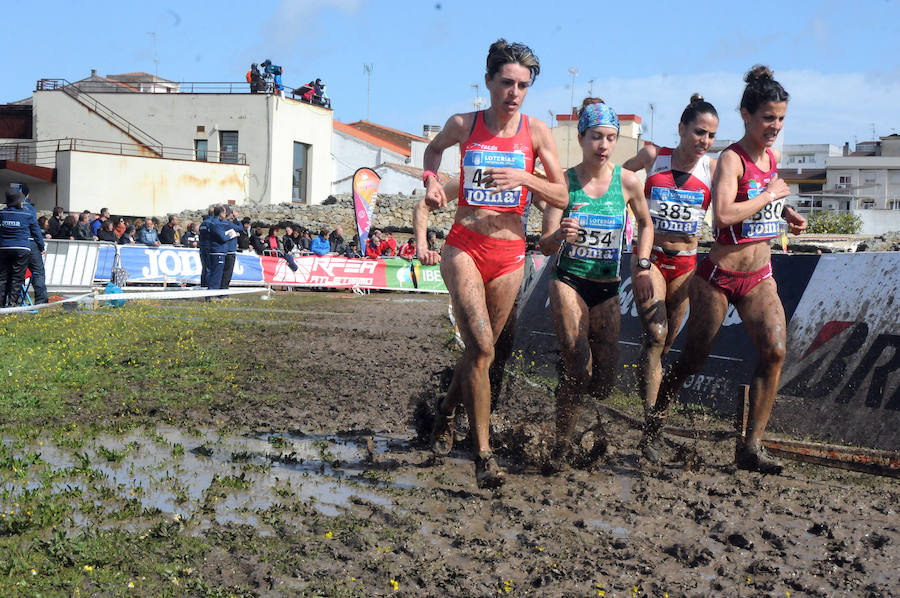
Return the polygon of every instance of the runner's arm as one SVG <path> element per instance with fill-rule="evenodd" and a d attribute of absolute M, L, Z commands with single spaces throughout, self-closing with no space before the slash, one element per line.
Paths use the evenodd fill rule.
<path fill-rule="evenodd" d="M 625 197 L 637 221 L 638 239 L 636 250 L 633 254 L 632 259 L 649 259 L 653 245 L 654 233 L 653 225 L 648 206 L 640 180 L 634 173 L 628 170 L 622 170 L 622 184 Z M 636 298 L 639 302 L 645 302 L 651 300 L 654 294 L 649 270 L 636 269 L 633 278 L 633 286 Z"/>
<path fill-rule="evenodd" d="M 423 170 L 436 173 L 440 167 L 443 151 L 463 140 L 474 119 L 474 114 L 455 114 L 448 119 L 444 127 L 431 141 L 425 149 L 423 161 Z M 448 197 L 435 176 L 429 176 L 425 182 L 426 188 L 425 201 L 432 209 L 448 204 Z"/>
<path fill-rule="evenodd" d="M 621 168 L 636 172 L 642 169 L 648 169 L 655 159 L 657 155 L 657 149 L 655 145 L 647 145 L 640 150 L 637 154 L 623 163 Z"/>
<path fill-rule="evenodd" d="M 738 186 L 738 182 L 743 174 L 743 165 L 739 156 L 733 150 L 725 150 L 719 158 L 712 184 L 712 195 L 713 215 L 715 226 L 721 229 L 741 222 L 750 217 L 772 201 L 789 195 L 790 191 L 786 183 L 776 174 L 763 191 L 757 197 L 741 202 L 736 201 Z"/>
<path fill-rule="evenodd" d="M 539 246 L 543 254 L 548 256 L 558 251 L 561 244 L 565 237 L 564 231 L 561 228 L 561 222 L 563 210 L 552 206 L 547 206 L 543 212 L 542 221 L 542 235 L 539 241 Z"/>

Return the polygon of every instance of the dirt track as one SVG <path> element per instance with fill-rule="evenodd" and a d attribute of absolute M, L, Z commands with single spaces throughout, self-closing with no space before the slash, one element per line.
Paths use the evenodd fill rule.
<path fill-rule="evenodd" d="M 680 459 L 660 468 L 643 467 L 637 457 L 638 432 L 607 421 L 610 448 L 606 456 L 590 468 L 544 478 L 533 465 L 552 416 L 553 395 L 516 379 L 508 379 L 506 397 L 495 414 L 497 449 L 510 473 L 506 486 L 496 493 L 475 488 L 473 464 L 463 449 L 441 464 L 433 464 L 425 447 L 415 441 L 415 407 L 440 393 L 441 372 L 455 361 L 444 296 L 320 294 L 324 302 L 283 316 L 290 324 L 276 340 L 282 366 L 295 367 L 298 375 L 272 390 L 284 399 L 277 404 L 266 401 L 237 408 L 223 403 L 221 411 L 195 417 L 225 419 L 242 427 L 340 435 L 363 446 L 371 436 L 388 437 L 385 449 L 363 468 L 390 505 L 354 500 L 347 515 L 362 523 L 356 531 L 336 535 L 330 549 L 315 561 L 318 569 L 288 583 L 275 572 L 261 588 L 251 565 L 239 580 L 265 593 L 314 590 L 333 595 L 394 595 L 393 579 L 399 595 L 482 596 L 501 594 L 563 596 L 836 596 L 900 596 L 900 483 L 894 480 L 789 463 L 783 476 L 766 476 L 736 471 L 730 463 L 732 443 L 673 443 L 670 455 Z M 260 320 L 280 320 L 281 314 L 268 310 L 257 312 Z M 364 539 L 372 535 L 383 538 L 389 549 Z M 360 586 L 357 578 L 386 580 Z M 248 365 L 259 359 L 248 345 Z M 591 425 L 592 415 L 583 417 L 583 426 Z M 254 306 L 277 308 L 276 302 Z"/>

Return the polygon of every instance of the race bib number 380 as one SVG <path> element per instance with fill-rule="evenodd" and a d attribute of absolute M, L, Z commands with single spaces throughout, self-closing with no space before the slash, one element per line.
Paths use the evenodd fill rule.
<path fill-rule="evenodd" d="M 485 171 L 492 168 L 510 168 L 525 169 L 525 155 L 521 152 L 509 152 L 478 150 L 468 150 L 465 155 L 463 161 L 463 178 L 464 198 L 469 205 L 487 207 L 514 207 L 519 205 L 521 197 L 521 188 L 503 191 L 497 191 L 484 186 L 484 180 L 490 180 Z"/>
<path fill-rule="evenodd" d="M 568 256 L 572 258 L 587 259 L 618 262 L 624 227 L 624 216 L 607 216 L 574 213 L 570 215 L 579 220 L 578 238 L 568 243 L 566 250 Z"/>
<path fill-rule="evenodd" d="M 784 199 L 778 199 L 770 202 L 752 216 L 742 222 L 742 236 L 749 239 L 762 238 L 771 238 L 778 235 L 781 221 L 781 215 L 784 204 Z M 750 199 L 759 195 L 762 189 L 750 189 L 747 194 Z"/>
<path fill-rule="evenodd" d="M 704 195 L 702 191 L 691 191 L 679 189 L 653 187 L 650 195 L 649 208 L 654 227 L 657 231 L 676 233 L 694 236 L 698 234 L 699 228 L 705 214 L 703 207 Z"/>

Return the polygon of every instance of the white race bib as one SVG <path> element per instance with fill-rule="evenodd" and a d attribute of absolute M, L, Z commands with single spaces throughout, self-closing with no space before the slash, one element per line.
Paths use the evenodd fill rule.
<path fill-rule="evenodd" d="M 579 221 L 578 238 L 574 241 L 567 242 L 566 254 L 571 258 L 600 260 L 605 261 L 618 262 L 621 248 L 624 225 L 624 215 L 615 217 L 592 214 L 583 214 L 573 213 L 569 215 Z"/>
<path fill-rule="evenodd" d="M 498 191 L 486 188 L 483 184 L 486 169 L 507 167 L 525 170 L 525 155 L 521 152 L 508 152 L 481 150 L 467 150 L 463 160 L 463 196 L 468 205 L 486 207 L 515 207 L 519 205 L 521 196 L 521 188 L 503 191 Z"/>
<path fill-rule="evenodd" d="M 699 235 L 700 225 L 704 218 L 705 214 L 703 207 L 704 195 L 702 191 L 690 191 L 670 188 L 652 187 L 649 202 L 649 209 L 655 230 L 695 236 Z"/>
<path fill-rule="evenodd" d="M 751 217 L 742 221 L 742 236 L 749 239 L 762 238 L 771 238 L 777 236 L 779 232 L 780 223 L 782 222 L 781 214 L 784 207 L 784 199 L 778 199 L 770 202 Z M 758 196 L 764 190 L 761 188 L 752 188 L 748 190 L 748 198 L 752 199 Z"/>

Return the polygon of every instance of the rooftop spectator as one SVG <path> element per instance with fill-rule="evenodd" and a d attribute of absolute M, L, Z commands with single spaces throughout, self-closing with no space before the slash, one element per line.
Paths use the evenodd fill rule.
<path fill-rule="evenodd" d="M 252 63 L 250 70 L 248 70 L 246 77 L 247 82 L 250 84 L 250 89 L 251 93 L 257 93 L 265 91 L 265 83 L 263 78 L 256 63 Z"/>
<path fill-rule="evenodd" d="M 156 229 L 153 225 L 153 219 L 149 217 L 144 220 L 144 225 L 140 230 L 138 236 L 138 242 L 145 245 L 153 247 L 158 247 L 160 244 L 159 237 Z"/>

